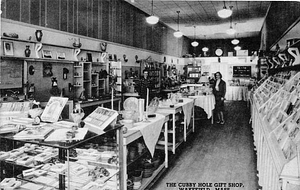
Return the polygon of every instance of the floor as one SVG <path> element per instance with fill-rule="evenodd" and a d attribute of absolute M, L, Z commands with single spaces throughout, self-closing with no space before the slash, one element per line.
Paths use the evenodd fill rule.
<path fill-rule="evenodd" d="M 178 151 L 178 155 L 176 155 L 174 161 L 170 163 L 170 166 L 149 189 L 154 190 L 178 190 L 182 189 L 187 190 L 194 188 L 198 190 L 254 190 L 258 189 L 256 170 L 256 158 L 253 145 L 253 140 L 251 128 L 251 124 L 249 124 L 250 114 L 246 102 L 238 101 L 229 101 L 225 103 L 226 108 L 225 115 L 226 121 L 225 125 L 215 124 L 210 124 L 210 120 L 196 120 L 196 132 L 190 137 L 189 141 L 182 146 Z"/>

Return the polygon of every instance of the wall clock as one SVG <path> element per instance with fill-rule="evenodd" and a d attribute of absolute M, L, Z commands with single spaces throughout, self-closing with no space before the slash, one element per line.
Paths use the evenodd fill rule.
<path fill-rule="evenodd" d="M 215 54 L 218 56 L 221 56 L 223 54 L 223 50 L 219 48 L 215 50 Z"/>

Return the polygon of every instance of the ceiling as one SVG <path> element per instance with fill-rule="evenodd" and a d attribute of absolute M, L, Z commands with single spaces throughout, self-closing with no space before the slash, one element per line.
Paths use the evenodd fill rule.
<path fill-rule="evenodd" d="M 161 22 L 176 30 L 178 29 L 178 15 L 177 11 L 180 11 L 179 16 L 179 30 L 186 36 L 191 39 L 225 39 L 251 37 L 258 37 L 271 2 L 269 1 L 206 1 L 184 0 L 153 0 L 153 11 L 154 15 L 159 17 Z M 124 0 L 126 1 L 151 16 L 152 10 L 152 0 Z M 224 2 L 227 9 L 231 8 L 233 11 L 232 17 L 224 19 L 217 16 L 217 11 L 224 7 Z M 226 34 L 226 30 L 230 28 L 231 25 L 238 33 L 231 35 Z"/>

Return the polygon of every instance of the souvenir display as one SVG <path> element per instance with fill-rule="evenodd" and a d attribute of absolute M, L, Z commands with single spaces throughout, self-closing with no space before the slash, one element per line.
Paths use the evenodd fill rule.
<path fill-rule="evenodd" d="M 45 122 L 57 122 L 62 111 L 68 100 L 68 98 L 58 97 L 50 97 L 50 98 L 41 116 L 41 120 Z"/>

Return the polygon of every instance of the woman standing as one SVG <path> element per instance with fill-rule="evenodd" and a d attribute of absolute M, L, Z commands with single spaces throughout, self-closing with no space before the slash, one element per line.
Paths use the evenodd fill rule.
<path fill-rule="evenodd" d="M 217 114 L 217 119 L 218 117 L 217 123 L 223 124 L 225 123 L 224 118 L 224 103 L 226 91 L 226 83 L 223 79 L 222 81 L 222 75 L 220 72 L 216 72 L 215 75 L 215 82 L 213 88 L 213 93 L 215 96 L 216 103 L 215 106 L 215 110 Z"/>

